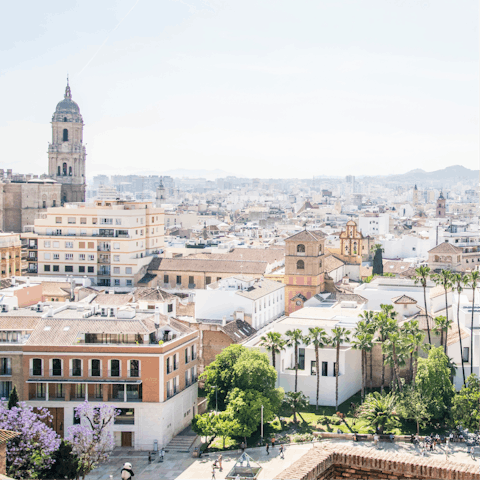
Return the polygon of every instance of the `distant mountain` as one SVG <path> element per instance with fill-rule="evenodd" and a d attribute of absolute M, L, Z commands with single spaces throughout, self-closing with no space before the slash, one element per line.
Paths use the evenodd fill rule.
<path fill-rule="evenodd" d="M 473 170 L 460 165 L 453 165 L 455 166 L 450 166 L 443 169 L 430 172 L 427 172 L 422 169 L 415 169 L 403 174 L 381 176 L 382 180 L 389 182 L 410 183 L 443 182 L 449 182 L 467 179 L 479 178 L 480 170 Z M 369 177 L 378 179 L 381 177 Z"/>
<path fill-rule="evenodd" d="M 163 175 L 167 175 L 173 177 L 178 177 L 185 178 L 183 177 L 198 178 L 205 178 L 208 180 L 214 180 L 218 178 L 224 178 L 228 176 L 234 176 L 234 174 L 225 171 L 220 169 L 211 170 L 201 169 L 189 170 L 191 169 L 175 169 L 162 172 Z"/>

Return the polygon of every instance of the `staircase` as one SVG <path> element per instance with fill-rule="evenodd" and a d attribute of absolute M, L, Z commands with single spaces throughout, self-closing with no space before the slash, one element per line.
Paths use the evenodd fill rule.
<path fill-rule="evenodd" d="M 166 446 L 165 450 L 168 452 L 177 452 L 188 453 L 193 444 L 197 438 L 197 435 L 183 435 L 179 434 L 171 440 L 169 444 Z"/>

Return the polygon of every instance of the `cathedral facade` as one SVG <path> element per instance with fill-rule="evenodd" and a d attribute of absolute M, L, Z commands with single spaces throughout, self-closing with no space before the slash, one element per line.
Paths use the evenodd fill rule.
<path fill-rule="evenodd" d="M 57 207 L 68 202 L 85 202 L 86 182 L 85 162 L 86 154 L 83 142 L 83 120 L 78 106 L 72 99 L 71 90 L 67 80 L 64 99 L 58 103 L 52 118 L 52 141 L 49 145 L 48 152 L 48 174 L 39 176 L 15 174 L 10 170 L 5 171 L 0 168 L 0 230 L 19 233 L 23 232 L 26 226 L 33 225 L 35 219 L 40 218 L 45 215 L 48 207 Z"/>

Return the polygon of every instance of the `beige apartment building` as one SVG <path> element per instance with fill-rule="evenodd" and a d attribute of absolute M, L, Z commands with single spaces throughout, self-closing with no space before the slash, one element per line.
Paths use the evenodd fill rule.
<path fill-rule="evenodd" d="M 22 246 L 19 234 L 11 233 L 5 233 L 1 232 L 0 235 L 0 278 L 5 278 L 17 275 L 21 275 L 22 264 L 21 251 Z"/>
<path fill-rule="evenodd" d="M 163 209 L 155 207 L 152 202 L 141 202 L 112 200 L 110 201 L 96 201 L 92 204 L 69 204 L 55 208 L 48 208 L 45 218 L 35 220 L 34 232 L 23 234 L 29 248 L 29 272 L 44 276 L 60 276 L 89 277 L 97 286 L 132 287 L 143 276 L 150 262 L 164 246 L 164 216 Z M 36 253 L 30 251 L 31 248 L 36 248 Z"/>

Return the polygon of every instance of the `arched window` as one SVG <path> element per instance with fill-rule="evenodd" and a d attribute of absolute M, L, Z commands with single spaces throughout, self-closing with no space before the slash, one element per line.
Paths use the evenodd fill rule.
<path fill-rule="evenodd" d="M 67 164 L 68 163 L 64 162 L 62 167 L 63 171 L 63 176 L 67 176 Z"/>
<path fill-rule="evenodd" d="M 64 120 L 62 121 L 67 122 L 67 117 L 64 117 Z"/>
<path fill-rule="evenodd" d="M 301 269 L 303 270 L 305 268 L 304 266 L 304 262 L 303 260 L 299 260 L 298 262 L 297 260 L 297 268 L 298 270 Z"/>
<path fill-rule="evenodd" d="M 63 139 L 64 143 L 66 141 L 68 141 L 68 129 L 63 129 Z"/>
<path fill-rule="evenodd" d="M 58 166 L 57 171 L 57 175 L 60 176 L 61 176 L 61 168 L 62 167 Z"/>
<path fill-rule="evenodd" d="M 72 168 L 70 165 L 69 170 L 69 176 L 72 176 Z"/>
<path fill-rule="evenodd" d="M 319 245 L 319 253 L 321 256 L 322 252 L 322 245 Z"/>
<path fill-rule="evenodd" d="M 305 246 L 302 244 L 298 244 L 297 247 L 297 253 L 305 253 Z"/>

